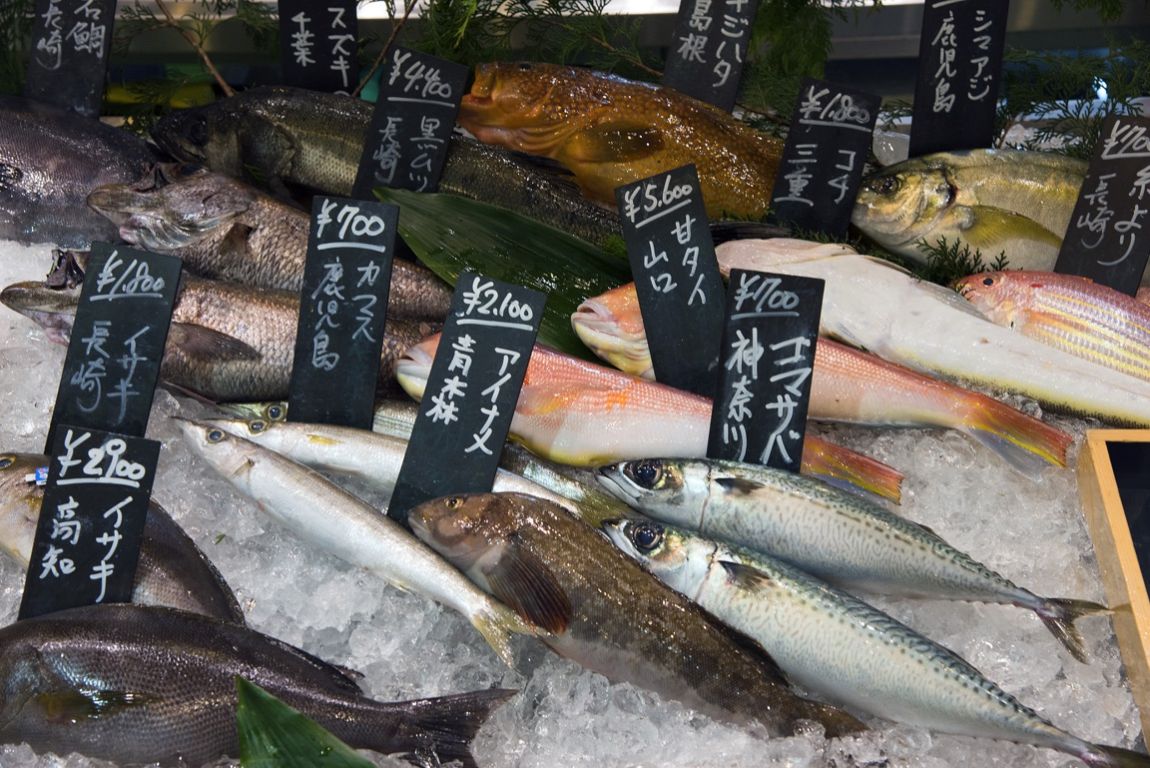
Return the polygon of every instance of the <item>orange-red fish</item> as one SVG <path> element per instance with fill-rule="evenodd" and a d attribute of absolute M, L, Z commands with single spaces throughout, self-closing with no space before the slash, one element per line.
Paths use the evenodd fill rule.
<path fill-rule="evenodd" d="M 482 141 L 555 160 L 572 172 L 586 196 L 614 207 L 616 187 L 694 162 L 709 218 L 760 219 L 766 214 L 783 143 L 744 124 L 725 111 L 670 89 L 586 69 L 549 64 L 504 62 L 479 65 L 470 94 L 463 96 L 459 123 Z"/>
<path fill-rule="evenodd" d="M 536 345 L 531 357 L 511 426 L 512 437 L 537 454 L 558 462 L 591 467 L 623 460 L 655 457 L 698 458 L 706 456 L 712 406 L 709 399 L 600 366 Z M 803 444 L 802 471 L 841 486 L 850 486 L 898 502 L 902 477 L 900 472 L 868 457 L 808 434 Z M 421 398 L 439 340 L 438 333 L 408 350 L 397 367 L 398 382 L 413 398 Z"/>

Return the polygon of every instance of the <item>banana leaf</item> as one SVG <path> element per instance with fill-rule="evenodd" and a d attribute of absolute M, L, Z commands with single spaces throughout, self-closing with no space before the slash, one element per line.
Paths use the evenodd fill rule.
<path fill-rule="evenodd" d="M 240 744 L 240 765 L 244 768 L 373 768 L 373 763 L 361 756 L 325 729 L 256 685 L 238 676 L 236 680 L 238 697 L 237 726 Z"/>
<path fill-rule="evenodd" d="M 400 206 L 398 225 L 400 235 L 421 263 L 451 285 L 466 268 L 492 278 L 538 290 L 549 295 L 541 322 L 538 341 L 568 354 L 594 359 L 570 327 L 570 316 L 581 302 L 631 280 L 629 265 L 624 257 L 611 255 L 576 237 L 506 209 L 444 193 L 420 193 L 380 187 L 374 191 L 379 200 Z"/>

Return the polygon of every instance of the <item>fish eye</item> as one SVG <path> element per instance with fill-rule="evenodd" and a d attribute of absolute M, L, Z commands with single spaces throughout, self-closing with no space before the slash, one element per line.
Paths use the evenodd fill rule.
<path fill-rule="evenodd" d="M 628 535 L 635 547 L 642 553 L 648 553 L 655 549 L 662 543 L 664 532 L 663 527 L 655 523 L 641 522 L 629 526 Z"/>
<path fill-rule="evenodd" d="M 15 457 L 12 455 L 4 455 L 0 457 L 0 469 L 5 469 L 11 466 L 15 463 Z"/>
<path fill-rule="evenodd" d="M 896 192 L 901 188 L 901 183 L 898 177 L 894 176 L 886 176 L 879 179 L 875 185 L 875 191 L 881 194 L 888 195 Z"/>
<path fill-rule="evenodd" d="M 993 278 L 987 277 L 982 279 L 982 284 L 985 286 L 992 286 L 995 282 Z"/>
<path fill-rule="evenodd" d="M 642 460 L 635 462 L 629 462 L 625 468 L 625 473 L 637 484 L 644 488 L 654 489 L 662 479 L 663 473 L 661 462 L 654 460 Z"/>
<path fill-rule="evenodd" d="M 217 443 L 222 442 L 225 438 L 226 434 L 222 429 L 214 428 L 209 430 L 206 436 L 209 443 Z"/>
<path fill-rule="evenodd" d="M 444 504 L 447 508 L 452 510 L 457 509 L 462 506 L 463 502 L 462 497 L 456 496 L 446 497 Z"/>
<path fill-rule="evenodd" d="M 269 421 L 278 421 L 282 419 L 286 416 L 285 409 L 281 404 L 272 404 L 267 407 L 266 414 Z"/>
<path fill-rule="evenodd" d="M 190 142 L 196 146 L 201 147 L 207 144 L 208 138 L 208 130 L 206 121 L 202 116 L 198 116 L 190 123 L 187 136 Z"/>
<path fill-rule="evenodd" d="M 257 419 L 250 422 L 248 426 L 250 432 L 254 434 L 259 434 L 265 431 L 268 426 L 266 422 Z"/>
<path fill-rule="evenodd" d="M 521 71 L 530 71 L 532 68 L 532 64 L 529 62 L 520 62 L 518 65 L 518 69 Z"/>

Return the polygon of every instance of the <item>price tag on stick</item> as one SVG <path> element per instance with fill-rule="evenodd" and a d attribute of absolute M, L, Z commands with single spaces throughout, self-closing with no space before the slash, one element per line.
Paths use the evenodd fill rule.
<path fill-rule="evenodd" d="M 1092 160 L 1069 224 L 1055 267 L 1056 272 L 1088 276 L 1096 282 L 1133 295 L 1137 292 L 1150 255 L 1150 117 L 1111 116 L 1103 125 L 1101 148 Z"/>
<path fill-rule="evenodd" d="M 33 19 L 24 95 L 94 118 L 100 114 L 105 86 L 108 55 L 112 39 L 116 0 L 37 0 Z"/>
<path fill-rule="evenodd" d="M 394 249 L 398 208 L 384 203 L 325 197 L 316 197 L 313 207 L 289 393 L 288 419 L 293 421 L 326 423 L 371 429 L 376 388 L 378 381 Z"/>
<path fill-rule="evenodd" d="M 45 451 L 53 449 L 58 424 L 112 431 L 133 436 L 144 436 L 161 363 L 180 277 L 181 259 L 102 243 L 93 243 L 56 399 Z"/>
<path fill-rule="evenodd" d="M 137 562 L 160 446 L 157 441 L 61 425 L 52 449 L 48 475 L 18 618 L 24 619 L 77 606 L 131 601 Z"/>
<path fill-rule="evenodd" d="M 797 472 L 800 468 L 824 285 L 823 280 L 732 269 L 728 283 L 727 317 L 722 339 L 722 369 L 719 393 L 714 402 L 707 457 L 756 463 Z"/>
<path fill-rule="evenodd" d="M 1009 5 L 1009 0 L 925 0 L 920 42 L 918 77 L 914 96 L 909 153 L 911 157 L 938 152 L 989 147 L 993 144 L 995 118 Z"/>
<path fill-rule="evenodd" d="M 723 289 L 695 166 L 689 165 L 616 188 L 616 199 L 622 215 L 623 232 L 649 345 L 655 377 L 659 382 L 709 397 L 714 393 L 723 311 Z"/>
<path fill-rule="evenodd" d="M 284 84 L 312 90 L 350 94 L 358 85 L 357 42 L 358 38 L 357 3 L 353 0 L 331 0 L 321 3 L 315 3 L 308 0 L 278 0 L 278 9 L 282 76 Z"/>
<path fill-rule="evenodd" d="M 546 298 L 545 294 L 464 271 L 458 279 L 451 308 L 431 368 L 387 514 L 405 525 L 409 510 L 423 501 L 451 493 L 490 492 L 535 342 Z"/>
<path fill-rule="evenodd" d="M 772 194 L 771 209 L 776 221 L 802 231 L 820 232 L 833 237 L 841 237 L 846 234 L 865 163 L 871 148 L 873 131 L 880 102 L 880 97 L 847 89 L 829 82 L 808 78 L 803 81 Z"/>
<path fill-rule="evenodd" d="M 369 128 L 352 195 L 362 199 L 371 199 L 372 187 L 383 186 L 420 192 L 436 190 L 447 155 L 450 137 L 458 115 L 462 96 L 469 72 L 466 67 L 425 54 L 401 48 L 393 48 L 388 69 L 381 82 L 381 90 Z"/>
<path fill-rule="evenodd" d="M 727 111 L 734 107 L 751 34 L 751 29 L 758 7 L 758 0 L 681 0 L 674 33 L 668 52 L 662 84 Z"/>

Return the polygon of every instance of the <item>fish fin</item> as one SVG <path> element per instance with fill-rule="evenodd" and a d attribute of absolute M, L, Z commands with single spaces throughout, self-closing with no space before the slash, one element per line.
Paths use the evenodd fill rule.
<path fill-rule="evenodd" d="M 769 576 L 757 568 L 741 563 L 719 559 L 719 563 L 727 574 L 729 581 L 743 588 L 750 589 L 756 589 L 771 585 L 771 580 Z"/>
<path fill-rule="evenodd" d="M 423 743 L 400 756 L 419 767 L 446 765 L 457 761 L 465 768 L 479 768 L 470 750 L 471 744 L 480 728 L 493 711 L 518 691 L 510 689 L 491 689 L 406 702 L 408 714 L 403 729 L 414 741 Z M 381 735 L 391 738 L 391 729 L 383 728 Z"/>
<path fill-rule="evenodd" d="M 1047 245 L 1055 249 L 1060 248 L 1062 240 L 1056 235 L 1028 217 L 1009 211 L 988 206 L 971 206 L 973 224 L 962 230 L 961 238 L 972 247 L 981 250 L 987 259 L 993 259 L 995 254 L 987 251 L 1002 250 L 1002 244 L 1007 240 L 1026 239 Z"/>
<path fill-rule="evenodd" d="M 1088 744 L 1089 751 L 1073 753 L 1088 766 L 1103 768 L 1150 768 L 1150 755 L 1122 748 L 1093 744 Z"/>
<path fill-rule="evenodd" d="M 1067 452 L 1074 439 L 1070 435 L 1035 418 L 993 400 L 986 409 L 981 409 L 976 419 L 964 431 L 974 439 L 991 449 L 1016 470 L 1030 477 L 1037 477 L 1049 464 L 1065 468 L 1067 461 Z"/>
<path fill-rule="evenodd" d="M 729 494 L 749 495 L 762 489 L 762 485 L 752 480 L 736 477 L 715 477 L 713 482 Z"/>
<path fill-rule="evenodd" d="M 642 123 L 608 122 L 577 133 L 564 147 L 564 160 L 580 163 L 622 163 L 644 158 L 663 149 L 664 141 L 661 132 Z"/>
<path fill-rule="evenodd" d="M 145 694 L 127 691 L 103 690 L 82 691 L 73 689 L 47 691 L 35 695 L 34 699 L 42 709 L 45 719 L 52 722 L 70 723 L 88 720 L 96 720 L 128 709 L 153 703 L 153 699 Z"/>
<path fill-rule="evenodd" d="M 261 356 L 260 352 L 244 342 L 233 337 L 205 327 L 189 323 L 172 323 L 169 332 L 169 343 L 175 343 L 187 355 L 192 358 L 214 362 L 225 360 L 259 360 Z"/>
<path fill-rule="evenodd" d="M 508 667 L 514 668 L 514 656 L 510 642 L 512 634 L 521 634 L 537 636 L 547 633 L 539 627 L 530 623 L 510 608 L 494 602 L 492 610 L 479 611 L 471 623 Z"/>
<path fill-rule="evenodd" d="M 545 564 L 524 548 L 512 542 L 507 548 L 497 564 L 483 571 L 494 596 L 532 624 L 554 634 L 562 634 L 567 628 L 572 618 L 573 610 L 569 599 L 552 572 Z"/>
<path fill-rule="evenodd" d="M 1087 615 L 1104 613 L 1108 614 L 1112 611 L 1106 606 L 1094 602 L 1071 599 L 1043 599 L 1040 605 L 1034 609 L 1038 617 L 1049 630 L 1067 649 L 1076 660 L 1086 663 L 1086 655 L 1083 640 L 1075 625 L 1076 620 Z"/>

